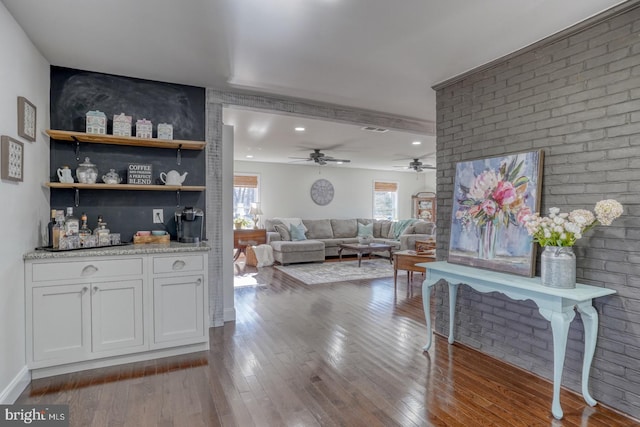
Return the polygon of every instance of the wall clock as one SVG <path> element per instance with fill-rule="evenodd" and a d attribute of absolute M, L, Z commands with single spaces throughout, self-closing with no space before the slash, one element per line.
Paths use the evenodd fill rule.
<path fill-rule="evenodd" d="M 314 202 L 318 205 L 323 206 L 329 204 L 332 200 L 334 196 L 334 188 L 332 184 L 328 180 L 324 179 L 318 179 L 312 184 L 310 192 L 311 197 Z"/>

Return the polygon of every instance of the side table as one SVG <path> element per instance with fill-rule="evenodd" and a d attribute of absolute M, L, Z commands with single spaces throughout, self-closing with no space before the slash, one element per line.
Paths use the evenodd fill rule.
<path fill-rule="evenodd" d="M 236 250 L 233 261 L 235 262 L 239 257 L 241 253 L 246 253 L 246 246 L 253 246 L 266 243 L 266 229 L 234 229 L 234 250 Z"/>

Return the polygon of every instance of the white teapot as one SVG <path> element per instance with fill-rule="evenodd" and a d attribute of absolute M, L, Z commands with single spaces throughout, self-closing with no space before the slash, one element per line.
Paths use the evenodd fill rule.
<path fill-rule="evenodd" d="M 166 173 L 162 172 L 161 171 L 160 176 L 161 181 L 165 184 L 168 185 L 181 186 L 184 181 L 188 172 L 186 172 L 181 176 L 178 171 L 172 170 Z"/>
<path fill-rule="evenodd" d="M 72 177 L 71 170 L 68 166 L 63 166 L 63 168 L 58 168 L 57 171 L 57 175 L 61 183 L 72 183 L 74 182 L 74 178 Z"/>

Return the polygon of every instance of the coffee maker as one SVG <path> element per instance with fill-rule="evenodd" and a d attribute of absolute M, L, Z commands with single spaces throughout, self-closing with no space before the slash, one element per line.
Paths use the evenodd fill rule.
<path fill-rule="evenodd" d="M 179 242 L 190 243 L 198 243 L 202 240 L 204 212 L 200 209 L 191 207 L 186 207 L 175 212 L 175 218 L 177 233 L 177 239 Z"/>

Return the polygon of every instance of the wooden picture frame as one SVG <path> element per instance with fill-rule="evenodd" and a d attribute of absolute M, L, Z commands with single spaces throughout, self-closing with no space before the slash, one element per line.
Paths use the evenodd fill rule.
<path fill-rule="evenodd" d="M 521 222 L 522 217 L 539 211 L 542 177 L 543 150 L 461 162 L 456 165 L 448 262 L 531 277 L 535 274 L 535 249 L 534 242 Z"/>
<path fill-rule="evenodd" d="M 24 165 L 24 147 L 23 143 L 3 134 L 0 138 L 0 154 L 1 158 L 0 175 L 0 179 L 21 182 L 23 181 Z"/>
<path fill-rule="evenodd" d="M 27 140 L 33 142 L 36 140 L 37 119 L 37 111 L 36 106 L 26 99 L 25 97 L 19 96 L 17 104 L 18 106 L 18 135 Z"/>

